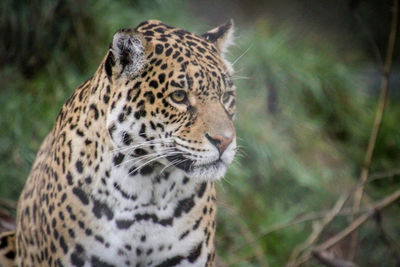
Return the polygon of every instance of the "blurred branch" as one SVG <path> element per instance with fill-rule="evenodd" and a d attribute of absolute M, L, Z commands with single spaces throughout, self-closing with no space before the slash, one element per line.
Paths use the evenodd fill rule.
<path fill-rule="evenodd" d="M 400 175 L 400 169 L 396 169 L 387 171 L 381 172 L 379 172 L 371 174 L 368 178 L 368 182 L 371 182 L 377 180 L 389 178 L 393 178 L 395 176 Z"/>
<path fill-rule="evenodd" d="M 357 265 L 352 262 L 347 261 L 342 259 L 336 258 L 333 254 L 326 251 L 319 251 L 315 250 L 314 252 L 313 250 L 313 256 L 323 264 L 326 266 L 331 267 L 356 267 Z"/>
<path fill-rule="evenodd" d="M 393 203 L 400 198 L 400 189 L 399 189 L 385 198 L 371 205 L 367 209 L 368 211 L 363 214 L 355 219 L 351 224 L 341 231 L 321 244 L 316 246 L 313 249 L 311 246 L 311 251 L 324 251 L 330 248 L 336 244 L 344 238 L 356 230 L 365 222 L 371 217 L 375 214 L 375 212 L 383 209 Z M 311 252 L 309 251 L 304 254 L 296 261 L 290 266 L 299 266 L 304 263 L 308 261 L 311 257 Z"/>
<path fill-rule="evenodd" d="M 392 60 L 394 45 L 397 29 L 398 0 L 394 0 L 395 4 L 394 14 L 392 20 L 392 24 L 387 54 L 383 74 L 381 86 L 381 93 L 373 129 L 369 140 L 366 154 L 362 170 L 359 181 L 355 187 L 355 191 L 351 190 L 346 193 L 341 195 L 329 213 L 323 219 L 321 223 L 315 227 L 313 231 L 305 242 L 295 248 L 289 260 L 288 266 L 298 266 L 307 261 L 311 256 L 310 249 L 317 240 L 326 226 L 339 214 L 347 199 L 354 193 L 353 212 L 354 216 L 359 213 L 361 201 L 364 185 L 367 181 L 369 173 L 369 168 L 371 163 L 377 137 L 381 124 L 384 111 L 386 105 L 388 92 L 389 78 Z M 340 237 L 339 234 L 345 234 L 345 236 L 357 229 L 357 227 L 367 220 L 370 215 L 367 213 L 359 217 L 346 229 L 351 231 L 348 233 L 341 231 L 336 237 Z M 336 240 L 332 238 L 322 244 L 331 244 L 326 242 L 331 242 Z M 355 251 L 354 243 L 352 243 L 352 250 L 350 251 Z M 353 229 L 349 227 L 353 227 L 358 226 Z M 357 240 L 356 236 L 353 240 Z M 322 246 L 321 250 L 325 250 Z"/>
<path fill-rule="evenodd" d="M 370 165 L 372 160 L 374 150 L 377 138 L 382 121 L 383 116 L 388 97 L 389 81 L 396 38 L 397 33 L 398 19 L 398 0 L 394 0 L 393 12 L 391 26 L 386 54 L 385 64 L 383 70 L 381 84 L 381 91 L 373 129 L 370 136 L 362 170 L 359 178 L 361 186 L 355 193 L 353 203 L 353 208 L 355 214 L 359 211 L 364 189 L 363 185 L 367 179 L 369 174 Z M 353 259 L 356 253 L 358 235 L 356 231 L 352 236 L 349 257 L 349 259 Z"/>
<path fill-rule="evenodd" d="M 322 232 L 323 228 L 325 228 L 334 217 L 343 216 L 355 216 L 363 213 L 368 212 L 368 208 L 360 209 L 356 214 L 352 208 L 343 208 L 343 206 L 347 200 L 357 189 L 361 187 L 361 183 L 351 188 L 348 192 L 343 194 L 337 201 L 332 209 L 306 213 L 298 215 L 288 221 L 277 223 L 260 232 L 256 237 L 250 238 L 246 238 L 246 242 L 239 247 L 235 248 L 232 252 L 235 253 L 255 243 L 259 239 L 264 238 L 265 236 L 277 231 L 299 224 L 326 218 L 324 222 L 315 228 L 313 232 L 307 240 L 302 245 L 295 248 L 296 252 L 292 252 L 291 259 L 287 265 L 288 266 L 292 266 L 297 259 L 299 255 L 313 244 L 314 244 L 317 239 Z M 396 175 L 400 175 L 400 169 L 396 169 L 392 170 L 379 172 L 370 175 L 366 182 L 371 182 L 380 179 L 391 178 Z M 229 205 L 229 210 L 237 216 L 237 211 L 233 210 Z M 220 206 L 223 206 L 223 203 L 219 203 Z"/>
<path fill-rule="evenodd" d="M 313 245 L 318 239 L 327 225 L 337 216 L 342 213 L 342 210 L 347 200 L 358 190 L 363 187 L 367 180 L 363 181 L 360 181 L 354 186 L 349 190 L 341 195 L 336 202 L 332 209 L 326 212 L 321 223 L 315 225 L 313 232 L 309 236 L 306 241 L 299 245 L 295 247 L 291 255 L 287 264 L 288 267 L 299 266 L 298 262 L 305 258 L 309 259 L 309 252 Z M 352 209 L 349 215 L 354 216 L 361 212 L 359 210 L 356 212 Z"/>
<path fill-rule="evenodd" d="M 354 15 L 361 29 L 361 30 L 366 37 L 371 46 L 373 52 L 378 63 L 380 68 L 383 66 L 383 60 L 378 46 L 372 35 L 364 23 L 359 13 L 355 12 Z"/>
<path fill-rule="evenodd" d="M 0 199 L 0 206 L 2 206 L 8 209 L 15 210 L 16 210 L 17 206 L 17 202 L 9 199 L 1 198 Z"/>
<path fill-rule="evenodd" d="M 15 228 L 15 219 L 10 212 L 10 210 L 16 211 L 17 205 L 16 201 L 11 200 L 3 198 L 0 198 L 0 232 L 8 231 L 10 230 L 14 230 Z"/>
<path fill-rule="evenodd" d="M 0 207 L 0 233 L 3 232 L 13 230 L 16 228 L 15 220 L 11 215 L 9 211 Z"/>
<path fill-rule="evenodd" d="M 330 210 L 323 210 L 315 212 L 316 211 L 305 213 L 299 214 L 295 216 L 291 219 L 287 221 L 277 223 L 263 230 L 254 238 L 243 244 L 239 247 L 233 249 L 232 252 L 235 253 L 248 246 L 251 245 L 259 239 L 263 238 L 270 234 L 295 225 L 321 219 L 332 213 L 332 209 Z M 366 182 L 370 182 L 381 179 L 392 178 L 397 175 L 400 175 L 400 169 L 393 169 L 395 170 L 384 171 L 371 174 Z M 342 210 L 336 214 L 336 217 L 341 216 L 351 216 L 358 215 L 367 211 L 367 209 L 363 208 L 356 215 L 352 208 L 342 208 Z M 354 193 L 357 187 L 353 187 L 345 196 L 349 196 Z M 223 203 L 219 203 L 219 206 L 225 206 L 225 208 L 229 208 L 232 213 L 237 212 L 231 210 L 231 207 Z"/>
<path fill-rule="evenodd" d="M 387 252 L 391 254 L 396 254 L 398 259 L 400 255 L 400 253 L 399 255 L 400 249 L 400 243 L 386 231 L 382 222 L 382 216 L 379 210 L 376 214 L 376 224 L 378 229 L 380 233 L 380 238 L 387 248 Z"/>
<path fill-rule="evenodd" d="M 354 231 L 369 218 L 374 215 L 375 212 L 380 210 L 386 207 L 394 202 L 400 198 L 400 191 L 399 189 L 385 198 L 370 206 L 369 211 L 360 216 L 351 224 L 347 227 L 337 234 L 316 247 L 315 249 L 325 250 L 331 247 L 348 235 Z"/>
<path fill-rule="evenodd" d="M 239 247 L 233 249 L 232 252 L 234 254 L 243 249 L 253 244 L 258 240 L 272 233 L 279 231 L 288 227 L 303 223 L 320 219 L 326 217 L 332 210 L 324 210 L 317 212 L 311 212 L 304 214 L 295 216 L 294 218 L 288 221 L 282 223 L 278 223 L 273 225 L 262 231 L 255 237 L 253 239 L 247 240 L 247 242 L 243 244 Z M 346 216 L 353 215 L 352 209 L 344 209 L 335 216 Z M 365 212 L 365 210 L 361 210 L 360 213 Z"/>
<path fill-rule="evenodd" d="M 354 189 L 341 195 L 333 207 L 326 215 L 322 220 L 321 224 L 316 224 L 313 231 L 310 235 L 305 242 L 295 247 L 289 259 L 287 266 L 292 267 L 299 266 L 298 259 L 304 258 L 300 256 L 304 251 L 308 250 L 317 240 L 326 226 L 337 216 L 350 196 L 354 190 Z M 304 254 L 309 257 L 310 253 Z"/>

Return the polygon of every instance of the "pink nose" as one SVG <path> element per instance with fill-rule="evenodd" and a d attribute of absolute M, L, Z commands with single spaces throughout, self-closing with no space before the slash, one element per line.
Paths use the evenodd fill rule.
<path fill-rule="evenodd" d="M 234 135 L 230 135 L 232 136 L 228 138 L 224 136 L 218 134 L 214 136 L 210 136 L 210 135 L 206 133 L 206 136 L 209 141 L 217 148 L 221 156 L 223 153 L 232 141 L 234 137 Z"/>

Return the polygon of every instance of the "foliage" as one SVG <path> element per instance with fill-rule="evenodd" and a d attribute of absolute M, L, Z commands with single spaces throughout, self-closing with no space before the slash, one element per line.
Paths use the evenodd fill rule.
<path fill-rule="evenodd" d="M 345 54 L 337 50 L 334 43 L 301 35 L 291 29 L 279 27 L 273 29 L 269 21 L 261 20 L 250 26 L 238 25 L 237 45 L 232 49 L 230 59 L 235 62 L 235 80 L 238 90 L 238 113 L 236 121 L 240 148 L 238 157 L 226 176 L 218 185 L 219 210 L 217 244 L 219 254 L 224 262 L 234 266 L 258 266 L 264 261 L 273 266 L 283 266 L 294 246 L 302 242 L 311 230 L 311 223 L 299 224 L 263 235 L 274 224 L 288 221 L 302 213 L 329 208 L 341 192 L 350 187 L 358 176 L 373 120 L 377 97 L 365 78 L 359 75 L 365 66 L 363 55 L 354 50 Z M 51 127 L 61 106 L 76 86 L 90 77 L 104 54 L 113 33 L 118 28 L 131 27 L 146 19 L 154 18 L 198 32 L 208 29 L 203 21 L 194 20 L 188 12 L 176 12 L 183 3 L 179 1 L 127 1 L 95 0 L 75 1 L 33 1 L 31 5 L 24 5 L 23 1 L 5 0 L 1 5 L 0 36 L 4 37 L 7 29 L 12 38 L 0 46 L 0 79 L 3 85 L 0 94 L 0 197 L 16 200 L 27 176 L 39 145 Z M 391 99 L 385 116 L 372 165 L 372 172 L 394 169 L 400 160 L 400 143 L 397 124 L 400 118 L 400 106 L 397 99 Z M 397 249 L 388 257 L 380 229 L 373 221 L 362 227 L 360 252 L 356 261 L 362 265 L 393 266 L 399 253 Z M 398 185 L 398 175 L 392 180 L 381 180 L 368 185 L 366 203 L 379 198 Z M 395 240 L 399 238 L 399 206 L 382 213 L 384 230 Z M 336 231 L 345 225 L 347 219 L 338 219 L 325 235 Z"/>

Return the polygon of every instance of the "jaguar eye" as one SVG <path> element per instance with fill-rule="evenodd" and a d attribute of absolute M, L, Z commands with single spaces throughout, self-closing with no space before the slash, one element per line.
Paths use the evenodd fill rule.
<path fill-rule="evenodd" d="M 185 91 L 183 90 L 179 90 L 174 92 L 170 94 L 170 96 L 172 100 L 176 103 L 180 104 L 186 101 L 187 97 L 187 95 Z"/>
<path fill-rule="evenodd" d="M 228 91 L 229 92 L 225 92 L 222 96 L 222 102 L 225 104 L 229 101 L 230 97 L 232 94 L 232 92 Z"/>

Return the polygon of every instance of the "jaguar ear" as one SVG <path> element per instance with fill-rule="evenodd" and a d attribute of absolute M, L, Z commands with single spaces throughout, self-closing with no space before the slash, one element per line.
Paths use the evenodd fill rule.
<path fill-rule="evenodd" d="M 215 44 L 219 51 L 223 54 L 226 52 L 229 47 L 229 46 L 233 45 L 234 41 L 234 24 L 232 19 L 231 19 L 226 22 L 226 23 L 207 32 L 201 35 L 205 38 L 205 39 Z"/>
<path fill-rule="evenodd" d="M 114 34 L 113 39 L 105 63 L 105 70 L 108 77 L 117 77 L 126 76 L 129 78 L 133 78 L 140 74 L 143 69 L 145 65 L 145 56 L 144 39 L 142 35 L 130 29 L 121 29 Z"/>

